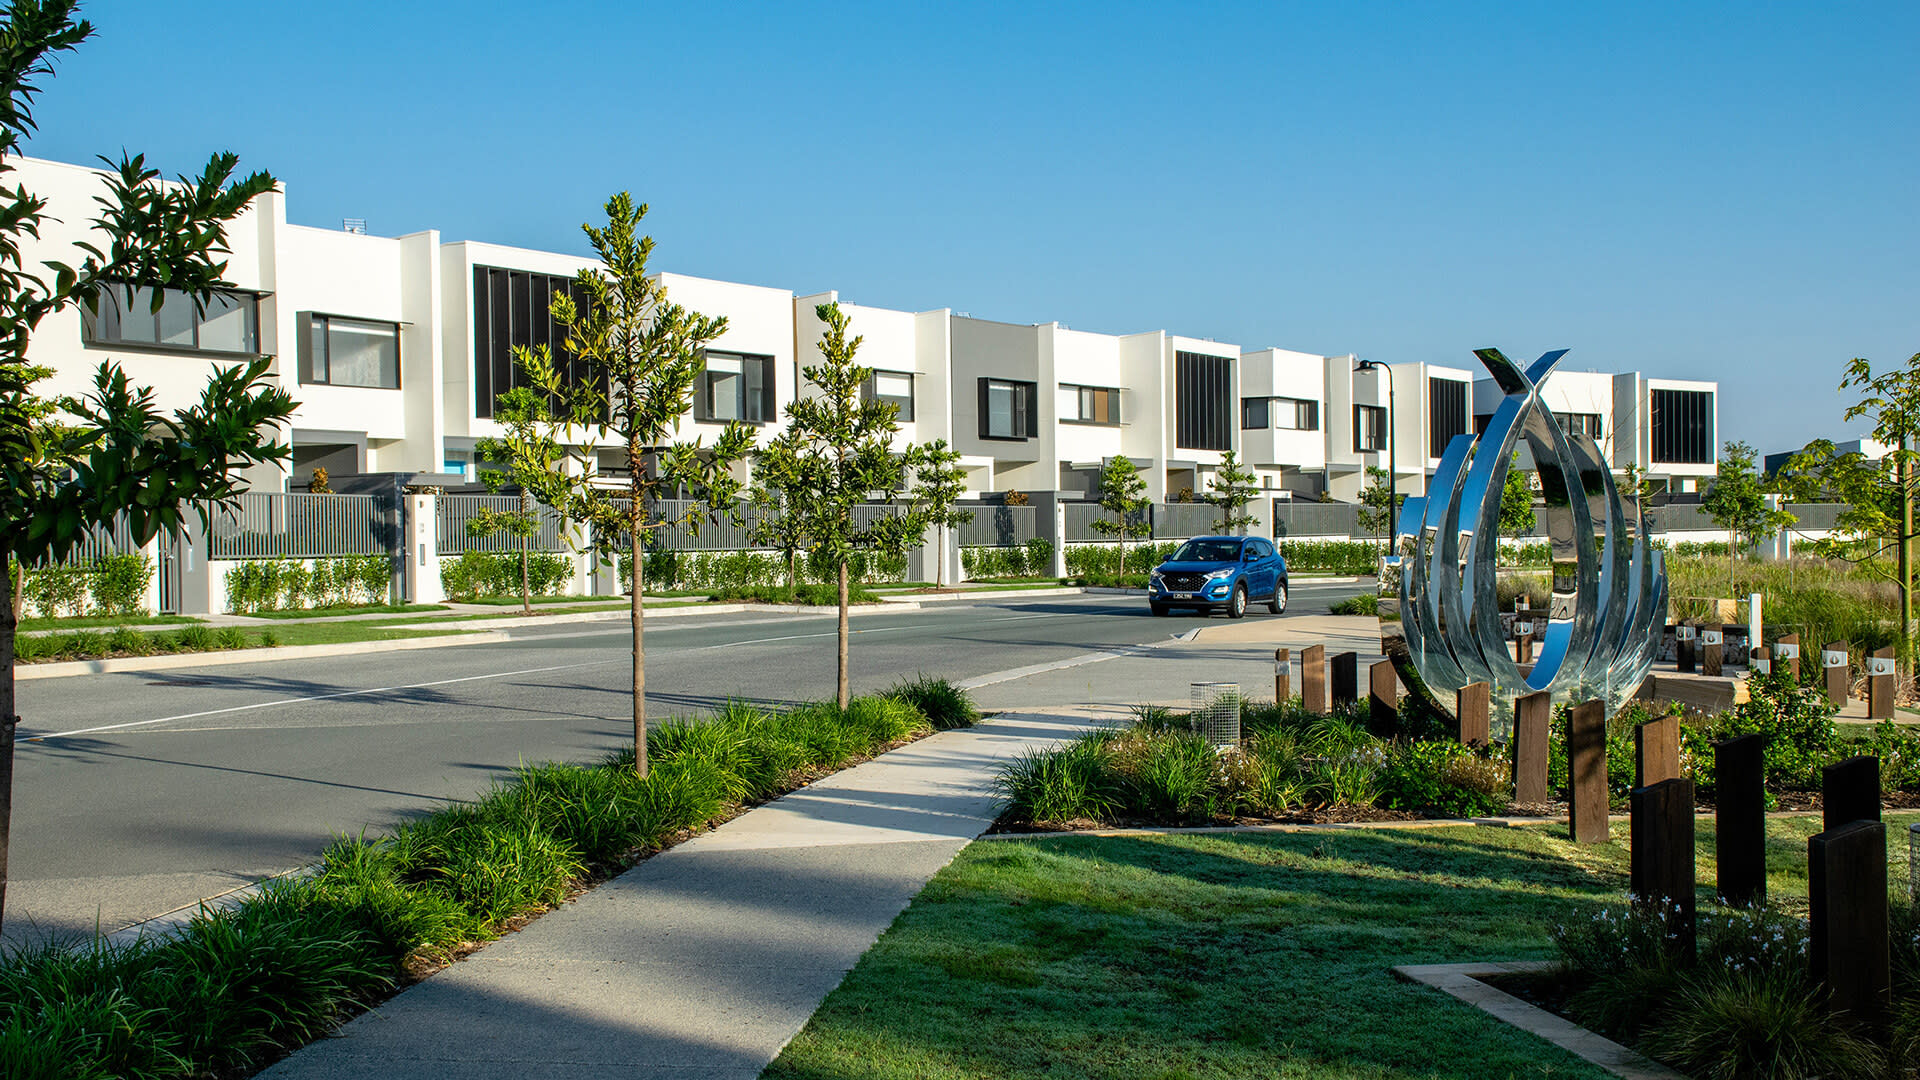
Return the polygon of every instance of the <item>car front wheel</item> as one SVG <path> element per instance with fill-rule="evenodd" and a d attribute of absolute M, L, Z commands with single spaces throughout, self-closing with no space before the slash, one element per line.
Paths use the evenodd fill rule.
<path fill-rule="evenodd" d="M 1230 618 L 1238 619 L 1244 617 L 1248 604 L 1248 598 L 1246 586 L 1242 583 L 1235 586 L 1228 606 L 1227 613 Z"/>
<path fill-rule="evenodd" d="M 1152 615 L 1160 617 L 1168 616 L 1169 612 L 1168 606 L 1159 602 L 1150 602 L 1150 610 Z"/>
<path fill-rule="evenodd" d="M 1283 582 L 1277 585 L 1272 600 L 1268 603 L 1269 610 L 1272 614 L 1277 615 L 1284 613 L 1287 605 L 1288 595 L 1288 586 Z"/>

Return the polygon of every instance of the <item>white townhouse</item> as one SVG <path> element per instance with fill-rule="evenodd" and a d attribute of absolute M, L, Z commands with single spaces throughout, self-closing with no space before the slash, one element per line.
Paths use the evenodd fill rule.
<path fill-rule="evenodd" d="M 961 453 L 971 494 L 1056 492 L 1068 499 L 1093 495 L 1101 467 L 1120 455 L 1136 462 L 1156 502 L 1204 495 L 1228 450 L 1236 451 L 1273 499 L 1355 500 L 1371 466 L 1394 469 L 1402 492 L 1420 493 L 1448 440 L 1481 424 L 1498 396 L 1491 383 L 1458 368 L 1416 363 L 1390 365 L 1278 348 L 1254 349 L 1161 331 L 1106 335 L 1049 323 L 1013 325 L 937 309 L 909 312 L 842 303 L 872 376 L 865 393 L 898 404 L 905 441 L 945 438 Z M 214 363 L 261 355 L 275 357 L 274 376 L 299 402 L 291 426 L 292 461 L 248 478 L 256 491 L 303 487 L 317 466 L 331 473 L 448 473 L 476 479 L 476 441 L 501 432 L 494 418 L 495 397 L 524 380 L 512 359 L 514 347 L 546 345 L 567 362 L 549 304 L 595 262 L 585 257 L 470 241 L 445 242 L 432 230 L 392 238 L 288 224 L 284 192 L 263 196 L 230 227 L 229 289 L 200 309 L 178 292 L 108 299 L 95 314 L 67 311 L 45 321 L 31 346 L 31 361 L 54 368 L 53 393 L 84 393 L 100 360 L 115 360 L 167 410 L 193 403 Z M 753 425 L 762 443 L 775 435 L 819 350 L 818 306 L 839 296 L 662 273 L 670 299 L 726 321 L 674 436 L 711 440 L 733 420 Z M 1636 464 L 1674 491 L 1694 491 L 1713 473 L 1717 435 L 1716 384 L 1558 371 L 1542 391 L 1567 425 L 1598 437 L 1619 469 Z M 26 260 L 72 259 L 104 180 L 98 169 L 17 158 L 20 181 L 50 199 L 50 219 Z M 610 444 L 598 464 L 613 475 L 625 464 Z"/>

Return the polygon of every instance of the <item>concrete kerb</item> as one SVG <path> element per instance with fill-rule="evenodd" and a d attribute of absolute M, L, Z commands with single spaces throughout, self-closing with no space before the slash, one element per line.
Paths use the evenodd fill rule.
<path fill-rule="evenodd" d="M 399 638 L 375 641 L 225 650 L 163 656 L 106 658 L 97 660 L 71 661 L 15 666 L 15 680 L 21 681 L 106 673 L 155 671 L 280 660 L 340 656 L 400 650 L 428 649 L 509 641 L 509 635 L 495 630 L 427 638 Z"/>

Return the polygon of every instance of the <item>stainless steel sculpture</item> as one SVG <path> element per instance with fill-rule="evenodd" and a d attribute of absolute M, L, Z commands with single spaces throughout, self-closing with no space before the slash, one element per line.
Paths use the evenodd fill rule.
<path fill-rule="evenodd" d="M 1604 699 L 1610 715 L 1638 690 L 1661 643 L 1668 603 L 1663 555 L 1651 546 L 1650 532 L 1637 500 L 1624 505 L 1606 459 L 1591 436 L 1564 433 L 1537 390 L 1567 350 L 1549 352 L 1524 371 L 1495 349 L 1475 351 L 1506 396 L 1481 434 L 1456 436 L 1447 447 L 1425 497 L 1408 498 L 1401 507 L 1388 573 L 1398 570 L 1402 642 L 1387 642 L 1404 683 L 1450 715 L 1457 689 L 1475 681 L 1492 684 L 1494 736 L 1511 734 L 1515 698 L 1544 689 L 1556 702 Z M 1544 641 L 1531 671 L 1525 675 L 1509 653 L 1495 586 L 1500 500 L 1512 461 L 1523 438 L 1535 464 L 1544 498 L 1552 564 L 1552 590 Z"/>

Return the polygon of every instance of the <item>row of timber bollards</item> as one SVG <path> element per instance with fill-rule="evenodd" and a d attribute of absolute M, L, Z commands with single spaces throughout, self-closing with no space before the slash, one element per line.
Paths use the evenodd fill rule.
<path fill-rule="evenodd" d="M 1674 626 L 1676 668 L 1681 672 L 1717 677 L 1723 674 L 1724 652 L 1720 630 L 1684 622 Z M 1868 719 L 1894 719 L 1897 683 L 1895 650 L 1889 645 L 1864 656 L 1867 673 Z M 1824 685 L 1829 701 L 1837 708 L 1846 706 L 1851 690 L 1850 644 L 1844 640 L 1823 644 L 1821 658 Z M 1749 651 L 1748 670 L 1760 673 L 1771 672 L 1776 663 L 1797 681 L 1801 673 L 1800 640 L 1796 633 L 1778 636 L 1773 646 L 1756 647 Z"/>
<path fill-rule="evenodd" d="M 1886 834 L 1882 820 L 1878 758 L 1861 755 L 1822 768 L 1823 830 L 1808 841 L 1810 902 L 1809 961 L 1812 977 L 1831 988 L 1833 1008 L 1866 1018 L 1883 1017 L 1891 1001 Z M 1668 947 L 1690 959 L 1695 949 L 1695 788 L 1681 772 L 1679 718 L 1665 715 L 1635 728 L 1635 780 L 1629 807 L 1630 890 L 1636 902 L 1665 915 Z M 1766 899 L 1764 735 L 1749 734 L 1714 743 L 1716 892 L 1727 905 L 1756 905 Z M 1569 827 L 1575 844 L 1605 843 L 1610 839 L 1605 704 L 1591 700 L 1569 708 L 1566 737 L 1569 777 Z M 1550 694 L 1539 692 L 1516 698 L 1513 754 L 1514 804 L 1536 805 L 1548 802 L 1548 735 L 1553 711 Z M 1323 645 L 1301 649 L 1301 690 L 1305 709 L 1315 715 L 1358 702 L 1358 653 L 1348 651 L 1328 658 Z M 1474 682 L 1456 692 L 1457 737 L 1468 746 L 1489 744 L 1490 686 Z M 1398 678 L 1390 660 L 1369 667 L 1369 708 L 1376 723 L 1398 710 Z M 1289 648 L 1275 650 L 1275 695 L 1280 703 L 1291 697 Z"/>

